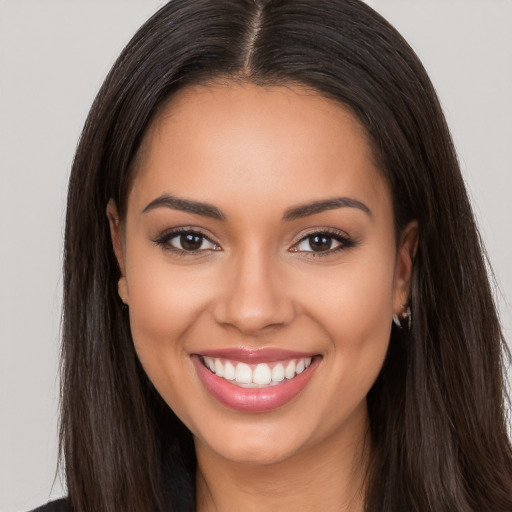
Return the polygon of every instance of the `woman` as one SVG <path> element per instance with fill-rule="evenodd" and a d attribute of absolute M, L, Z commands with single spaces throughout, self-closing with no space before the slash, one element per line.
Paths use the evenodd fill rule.
<path fill-rule="evenodd" d="M 375 511 L 512 511 L 511 452 L 506 430 L 501 356 L 504 348 L 475 225 L 445 121 L 429 79 L 413 52 L 391 26 L 364 4 L 354 1 L 174 1 L 167 5 L 140 29 L 113 67 L 92 108 L 77 151 L 70 182 L 65 245 L 63 410 L 61 440 L 70 499 L 52 506 L 75 511 L 234 510 L 280 509 Z"/>

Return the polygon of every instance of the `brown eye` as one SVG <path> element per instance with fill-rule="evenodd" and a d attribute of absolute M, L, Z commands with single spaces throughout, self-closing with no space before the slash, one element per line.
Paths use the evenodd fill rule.
<path fill-rule="evenodd" d="M 311 253 L 312 256 L 315 253 L 319 254 L 326 253 L 332 253 L 355 246 L 352 240 L 338 232 L 335 233 L 318 231 L 310 234 L 301 239 L 297 244 L 290 249 L 293 252 Z"/>
<path fill-rule="evenodd" d="M 165 249 L 174 251 L 180 253 L 193 253 L 207 251 L 217 251 L 221 248 L 200 232 L 192 231 L 175 231 L 171 232 L 168 232 L 158 239 L 153 241 Z"/>
<path fill-rule="evenodd" d="M 180 243 L 182 249 L 186 251 L 196 251 L 200 249 L 203 243 L 204 237 L 193 233 L 184 234 L 180 235 L 179 239 Z"/>
<path fill-rule="evenodd" d="M 296 246 L 296 250 L 300 252 L 317 252 L 315 253 L 327 252 L 338 247 L 343 246 L 342 241 L 335 239 L 334 235 L 326 233 L 314 233 L 302 239 Z"/>
<path fill-rule="evenodd" d="M 310 249 L 315 252 L 319 252 L 326 251 L 331 249 L 333 240 L 332 237 L 322 234 L 315 234 L 317 235 L 312 235 L 307 238 Z"/>

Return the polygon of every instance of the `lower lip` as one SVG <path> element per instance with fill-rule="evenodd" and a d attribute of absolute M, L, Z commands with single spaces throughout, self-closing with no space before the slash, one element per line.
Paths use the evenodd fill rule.
<path fill-rule="evenodd" d="M 275 385 L 263 388 L 245 388 L 238 386 L 227 380 L 217 376 L 205 367 L 200 356 L 194 355 L 192 359 L 197 373 L 200 379 L 209 392 L 221 403 L 233 409 L 245 412 L 265 412 L 283 406 L 300 393 L 308 383 L 319 363 L 320 358 L 315 357 L 309 367 L 294 378 Z"/>

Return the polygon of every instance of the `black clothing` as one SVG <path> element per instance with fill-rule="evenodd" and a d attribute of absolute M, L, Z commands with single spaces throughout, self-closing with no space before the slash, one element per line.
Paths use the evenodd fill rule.
<path fill-rule="evenodd" d="M 163 436 L 159 439 L 160 443 L 159 450 L 162 455 L 162 469 L 163 481 L 167 483 L 164 492 L 164 502 L 171 504 L 173 512 L 195 512 L 195 484 L 196 462 L 193 439 L 190 432 L 172 412 L 159 396 L 155 395 L 158 402 L 155 408 L 159 414 L 157 422 L 161 427 L 161 432 L 172 432 L 176 435 L 169 439 Z M 35 509 L 30 512 L 74 512 L 67 498 L 62 498 Z"/>
<path fill-rule="evenodd" d="M 63 498 L 58 500 L 50 502 L 48 504 L 38 507 L 31 512 L 72 512 L 68 502 L 66 498 Z"/>

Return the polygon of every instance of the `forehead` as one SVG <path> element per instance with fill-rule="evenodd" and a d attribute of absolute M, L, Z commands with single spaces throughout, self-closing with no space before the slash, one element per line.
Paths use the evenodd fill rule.
<path fill-rule="evenodd" d="M 384 178 L 373 162 L 371 148 L 364 130 L 353 114 L 341 104 L 309 90 L 296 87 L 263 87 L 250 84 L 219 85 L 186 87 L 173 97 L 153 122 L 146 135 L 129 198 L 147 202 L 164 192 L 214 203 L 241 203 L 258 198 L 265 202 L 281 203 L 284 208 L 290 202 L 300 202 L 337 195 L 355 195 L 377 196 L 388 193 Z"/>

